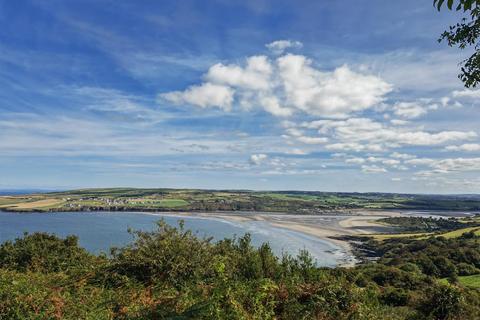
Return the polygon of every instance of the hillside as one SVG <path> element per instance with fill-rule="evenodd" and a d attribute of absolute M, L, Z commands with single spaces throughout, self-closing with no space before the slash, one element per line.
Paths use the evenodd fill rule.
<path fill-rule="evenodd" d="M 332 211 L 346 211 L 360 209 L 378 210 L 382 209 L 387 210 L 397 209 L 408 210 L 480 211 L 480 197 L 475 195 L 424 195 L 373 193 L 341 193 L 297 191 L 279 191 L 217 190 L 171 189 L 151 189 L 113 188 L 111 189 L 88 189 L 58 192 L 23 195 L 0 196 L 0 210 L 25 212 L 32 211 L 83 211 L 87 210 L 134 211 L 248 211 L 283 212 L 302 214 L 316 214 Z"/>

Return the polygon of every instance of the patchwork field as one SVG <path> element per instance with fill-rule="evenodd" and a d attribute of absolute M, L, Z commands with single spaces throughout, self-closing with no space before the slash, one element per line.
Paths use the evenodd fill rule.
<path fill-rule="evenodd" d="M 25 209 L 25 210 L 41 208 L 55 208 L 63 203 L 65 201 L 52 198 L 48 199 L 40 200 L 28 202 L 10 202 L 10 203 L 3 206 L 4 207 L 17 209 L 21 210 Z"/>
<path fill-rule="evenodd" d="M 282 212 L 300 214 L 320 214 L 326 212 L 339 212 L 346 213 L 361 210 L 415 210 L 480 211 L 480 197 L 462 196 L 416 195 L 370 193 L 332 193 L 322 192 L 288 191 L 267 192 L 238 190 L 154 189 L 109 188 L 107 189 L 86 189 L 51 193 L 0 197 L 0 208 L 9 211 L 72 211 L 95 210 L 116 210 L 123 211 L 130 210 L 153 211 L 251 211 Z"/>
<path fill-rule="evenodd" d="M 474 227 L 465 228 L 454 230 L 449 232 L 431 233 L 401 233 L 383 234 L 379 234 L 371 235 L 370 237 L 378 241 L 382 241 L 390 239 L 409 238 L 419 240 L 423 240 L 431 236 L 439 237 L 443 237 L 449 239 L 456 238 L 460 237 L 466 233 L 473 232 L 476 236 L 480 236 L 480 229 L 479 225 Z"/>

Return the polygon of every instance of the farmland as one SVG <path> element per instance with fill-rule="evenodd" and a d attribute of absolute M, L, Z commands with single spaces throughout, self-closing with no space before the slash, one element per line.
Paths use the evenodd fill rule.
<path fill-rule="evenodd" d="M 206 190 L 184 189 L 145 189 L 123 188 L 110 188 L 108 189 L 87 189 L 59 192 L 23 195 L 5 196 L 0 196 L 0 210 L 24 212 L 35 211 L 98 211 L 102 210 L 119 211 L 137 210 L 142 211 L 250 211 L 283 212 L 299 214 L 319 214 L 331 212 L 341 212 L 346 213 L 358 210 L 432 210 L 459 211 L 480 211 L 480 197 L 462 196 L 418 195 L 370 193 L 346 193 L 291 191 L 279 191 L 273 192 L 238 190 Z"/>

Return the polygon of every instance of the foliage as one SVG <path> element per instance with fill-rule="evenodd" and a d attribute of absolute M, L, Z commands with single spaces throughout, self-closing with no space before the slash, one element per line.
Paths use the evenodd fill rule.
<path fill-rule="evenodd" d="M 242 237 L 214 242 L 207 238 L 198 238 L 180 224 L 177 229 L 160 221 L 157 230 L 150 232 L 134 232 L 135 242 L 122 248 L 112 249 L 112 255 L 96 257 L 79 248 L 75 237 L 62 239 L 46 234 L 29 235 L 0 246 L 0 319 L 337 319 L 446 319 L 475 318 L 480 316 L 480 298 L 477 290 L 457 285 L 436 285 L 435 275 L 429 275 L 417 260 L 415 253 L 420 250 L 445 252 L 444 262 L 440 253 L 431 257 L 443 276 L 450 264 L 474 273 L 477 269 L 469 269 L 474 261 L 451 255 L 461 244 L 465 246 L 465 257 L 474 257 L 473 248 L 478 238 L 427 241 L 418 245 L 402 241 L 377 244 L 382 256 L 378 263 L 371 263 L 348 269 L 338 268 L 330 269 L 317 267 L 311 256 L 304 250 L 295 257 L 289 255 L 275 256 L 267 243 L 255 248 L 248 234 Z M 402 251 L 406 253 L 395 260 L 394 255 Z"/>
<path fill-rule="evenodd" d="M 471 56 L 462 63 L 460 78 L 464 83 L 466 87 L 476 87 L 480 81 L 480 44 L 479 40 L 480 32 L 480 0 L 461 0 L 457 1 L 451 0 L 434 0 L 434 5 L 440 10 L 443 4 L 446 4 L 450 10 L 454 9 L 458 11 L 462 10 L 470 17 L 464 18 L 460 22 L 450 28 L 441 35 L 440 41 L 446 40 L 449 46 L 457 46 L 461 49 L 464 49 L 468 47 L 473 47 L 475 51 L 472 56 Z"/>
<path fill-rule="evenodd" d="M 25 234 L 23 238 L 19 238 L 14 241 L 7 241 L 0 245 L 0 268 L 20 271 L 23 272 L 27 271 L 48 273 L 53 272 L 66 272 L 71 271 L 77 268 L 87 268 L 95 263 L 99 259 L 90 254 L 82 248 L 78 248 L 78 238 L 75 236 L 70 236 L 60 240 L 56 236 L 44 233 L 37 233 L 33 234 Z"/>
<path fill-rule="evenodd" d="M 392 225 L 399 227 L 404 231 L 409 232 L 427 232 L 448 231 L 453 230 L 460 229 L 471 226 L 479 226 L 480 229 L 480 224 L 473 222 L 463 222 L 458 219 L 454 218 L 444 219 L 446 218 L 434 218 L 412 217 L 390 217 L 377 220 L 380 222 Z"/>

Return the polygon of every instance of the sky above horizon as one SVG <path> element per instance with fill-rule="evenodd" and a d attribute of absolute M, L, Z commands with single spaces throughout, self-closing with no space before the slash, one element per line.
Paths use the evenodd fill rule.
<path fill-rule="evenodd" d="M 0 189 L 23 188 L 61 189 L 117 186 L 227 189 L 300 190 L 427 193 L 480 193 L 480 90 L 466 90 L 458 78 L 459 62 L 470 53 L 436 42 L 442 31 L 462 17 L 456 13 L 435 11 L 430 1 L 388 1 L 380 0 L 322 1 L 250 0 L 120 1 L 0 0 Z"/>

